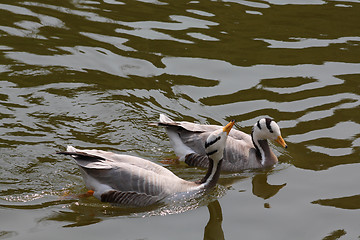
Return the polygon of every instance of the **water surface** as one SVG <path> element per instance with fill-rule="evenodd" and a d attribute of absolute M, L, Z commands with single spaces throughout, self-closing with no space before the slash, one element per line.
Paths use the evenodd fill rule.
<path fill-rule="evenodd" d="M 42 0 L 18 1 L 3 0 L 0 4 L 0 213 L 0 239 L 97 239 L 105 236 L 112 239 L 356 239 L 360 237 L 359 225 L 360 99 L 360 3 L 356 1 L 297 0 L 293 1 L 270 0 L 266 1 L 231 0 L 217 1 L 121 1 L 115 0 L 93 1 L 71 0 L 56 2 Z M 163 129 L 152 127 L 148 123 L 157 121 L 160 113 L 164 113 L 174 119 L 214 124 L 224 124 L 232 119 L 236 120 L 238 129 L 250 133 L 252 126 L 259 118 L 269 116 L 276 120 L 289 147 L 285 150 L 276 145 L 272 145 L 280 162 L 274 169 L 222 175 L 217 189 L 207 198 L 153 209 L 125 209 L 102 203 L 93 198 L 74 198 L 86 191 L 79 172 L 72 160 L 55 154 L 69 144 L 82 148 L 96 148 L 143 157 L 167 167 L 181 177 L 190 180 L 197 180 L 203 176 L 204 170 L 188 167 L 184 164 L 163 164 L 161 160 L 175 157 Z"/>

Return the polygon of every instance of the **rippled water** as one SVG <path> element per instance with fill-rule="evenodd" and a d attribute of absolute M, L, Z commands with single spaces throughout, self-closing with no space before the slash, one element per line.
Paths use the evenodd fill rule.
<path fill-rule="evenodd" d="M 97 239 L 105 236 L 111 239 L 354 239 L 360 238 L 359 221 L 360 197 L 359 177 L 360 167 L 360 1 L 288 0 L 247 1 L 243 0 L 203 1 L 165 1 L 161 0 L 123 1 L 114 0 L 94 1 L 71 0 L 54 2 L 42 0 L 28 1 L 3 0 L 0 4 L 0 200 L 0 239 Z M 95 199 L 73 197 L 86 191 L 77 167 L 70 159 L 55 155 L 55 151 L 64 150 L 67 144 L 85 148 L 96 148 L 143 157 L 163 165 L 183 178 L 193 180 L 203 177 L 204 170 L 188 167 L 184 164 L 168 165 L 159 161 L 175 157 L 164 130 L 147 125 L 158 119 L 160 113 L 164 113 L 175 119 L 222 125 L 231 119 L 236 119 L 238 129 L 250 133 L 253 123 L 262 116 L 270 116 L 276 120 L 289 147 L 286 151 L 277 146 L 273 146 L 281 162 L 271 171 L 246 171 L 235 174 L 222 174 L 219 189 L 206 199 L 151 209 L 125 209 L 101 203 Z"/>

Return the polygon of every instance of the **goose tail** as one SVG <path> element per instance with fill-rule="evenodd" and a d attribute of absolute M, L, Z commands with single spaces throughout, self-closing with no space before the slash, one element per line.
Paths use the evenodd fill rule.
<path fill-rule="evenodd" d="M 174 121 L 164 114 L 161 113 L 159 119 L 159 123 L 162 124 L 167 124 L 171 123 L 169 124 L 173 124 L 176 122 Z"/>
<path fill-rule="evenodd" d="M 184 143 L 180 137 L 178 131 L 178 123 L 177 123 L 164 114 L 160 114 L 159 121 L 159 125 L 161 126 L 165 126 L 166 131 L 168 135 L 170 142 L 176 155 L 178 156 L 180 161 L 184 161 L 186 156 L 190 154 L 194 153 L 194 150 L 184 144 Z M 176 127 L 171 127 L 174 126 Z"/>
<path fill-rule="evenodd" d="M 74 147 L 70 145 L 68 145 L 66 151 L 69 152 L 77 152 L 78 150 Z"/>

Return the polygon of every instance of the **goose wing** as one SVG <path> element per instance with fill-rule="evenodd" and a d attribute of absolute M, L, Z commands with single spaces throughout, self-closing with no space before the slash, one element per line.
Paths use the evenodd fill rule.
<path fill-rule="evenodd" d="M 197 132 L 212 132 L 220 128 L 222 128 L 222 126 L 212 125 L 206 125 L 193 123 L 185 121 L 180 121 L 176 122 L 171 119 L 165 115 L 164 114 L 160 114 L 160 118 L 158 124 L 156 125 L 161 126 L 163 126 L 167 128 L 173 129 L 177 129 L 181 128 L 187 130 L 187 131 L 196 133 Z"/>
<path fill-rule="evenodd" d="M 107 192 L 106 192 L 101 195 L 101 201 L 104 202 L 108 202 L 120 204 L 127 205 L 142 207 L 148 206 L 156 203 L 163 199 L 157 196 L 152 196 L 147 194 L 134 192 L 127 192 L 112 190 Z"/>
<path fill-rule="evenodd" d="M 207 134 L 208 135 L 217 130 L 221 128 L 223 128 L 223 126 L 215 125 L 201 124 L 193 123 L 185 121 L 174 121 L 165 115 L 164 114 L 160 114 L 160 118 L 158 124 L 156 125 L 161 126 L 163 126 L 174 131 L 182 129 L 187 131 L 191 133 L 202 133 L 206 132 Z M 234 129 L 232 129 L 229 134 L 229 137 L 236 138 L 234 139 L 242 140 L 246 141 L 250 143 L 252 142 L 250 135 L 247 134 L 241 131 Z"/>
<path fill-rule="evenodd" d="M 97 158 L 97 161 L 94 161 L 95 159 L 85 161 L 79 157 L 75 159 L 80 166 L 90 168 L 91 165 L 99 169 L 101 165 L 104 169 L 106 164 L 108 169 L 117 167 L 118 165 L 126 168 L 126 164 L 130 165 L 129 168 L 137 167 L 141 169 L 145 170 L 149 172 L 153 172 L 160 175 L 165 176 L 179 178 L 169 170 L 157 164 L 145 159 L 129 155 L 118 154 L 111 152 L 93 149 L 80 150 L 70 146 L 67 147 L 67 152 L 71 152 L 80 153 L 86 155 L 92 156 Z"/>
<path fill-rule="evenodd" d="M 228 137 L 225 150 L 224 151 L 224 160 L 222 164 L 222 170 L 230 172 L 237 172 L 246 169 L 263 167 L 262 166 L 259 159 L 257 159 L 256 151 L 253 145 L 250 136 L 250 142 L 243 140 L 245 139 L 238 140 L 240 139 L 232 138 Z"/>

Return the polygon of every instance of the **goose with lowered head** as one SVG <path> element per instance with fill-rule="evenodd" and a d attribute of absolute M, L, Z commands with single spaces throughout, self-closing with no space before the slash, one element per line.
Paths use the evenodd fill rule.
<path fill-rule="evenodd" d="M 271 149 L 267 140 L 273 140 L 279 143 L 282 147 L 287 148 L 287 145 L 281 135 L 280 129 L 277 123 L 273 120 L 269 118 L 262 118 L 254 124 L 251 135 L 245 133 L 234 129 L 229 134 L 224 152 L 224 156 L 221 171 L 235 172 L 247 169 L 251 169 L 271 167 L 277 163 L 278 159 Z M 175 122 L 164 114 L 160 114 L 160 119 L 157 125 L 165 127 L 172 146 L 176 155 L 190 166 L 203 167 L 208 167 L 209 163 L 206 157 L 200 157 L 205 155 L 204 142 L 211 132 L 222 127 L 215 125 L 207 125 L 199 124 L 183 121 Z M 193 154 L 194 151 L 198 155 Z"/>
<path fill-rule="evenodd" d="M 80 169 L 87 188 L 92 191 L 93 195 L 101 201 L 115 203 L 122 205 L 135 206 L 146 206 L 161 202 L 179 193 L 198 191 L 211 188 L 216 185 L 220 172 L 226 140 L 230 131 L 234 124 L 234 121 L 230 121 L 226 126 L 216 129 L 209 134 L 204 144 L 204 148 L 209 162 L 207 172 L 203 179 L 197 182 L 187 181 L 178 177 L 169 170 L 159 165 L 148 160 L 133 156 L 113 153 L 99 150 L 79 150 L 69 145 L 66 152 L 59 152 L 58 154 L 70 155 L 75 159 Z"/>

